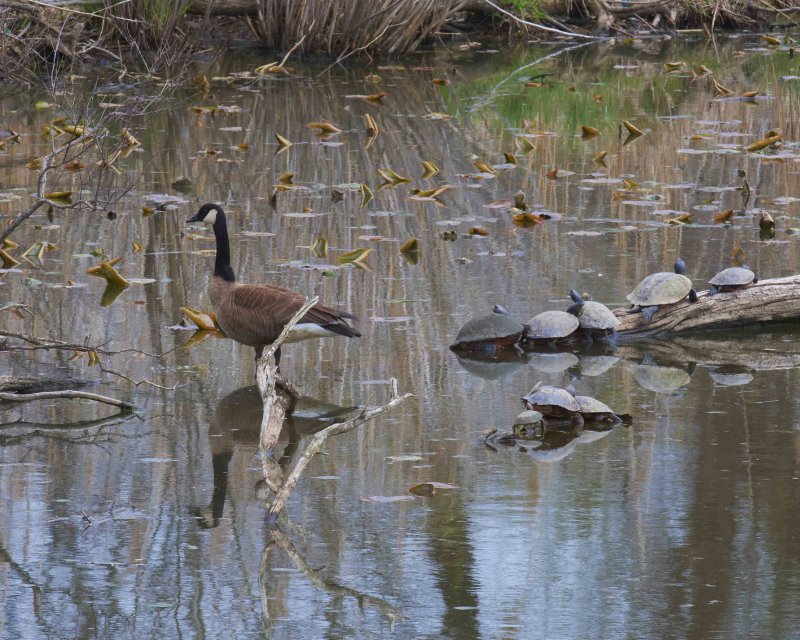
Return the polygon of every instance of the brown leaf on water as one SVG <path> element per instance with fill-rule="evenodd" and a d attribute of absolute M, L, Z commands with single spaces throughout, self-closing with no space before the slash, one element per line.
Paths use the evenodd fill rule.
<path fill-rule="evenodd" d="M 558 168 L 554 168 L 554 169 L 547 171 L 545 175 L 549 179 L 553 180 L 557 180 L 559 177 L 559 172 Z"/>
<path fill-rule="evenodd" d="M 209 331 L 214 331 L 219 330 L 213 313 L 205 313 L 188 306 L 182 306 L 180 309 L 189 321 L 195 324 L 200 330 Z"/>
<path fill-rule="evenodd" d="M 742 97 L 747 98 L 754 98 L 758 96 L 759 95 L 759 91 L 746 91 L 741 94 Z"/>
<path fill-rule="evenodd" d="M 381 77 L 379 75 L 375 74 L 370 74 L 366 76 L 365 75 L 364 81 L 366 82 L 373 83 L 377 83 L 381 81 Z"/>
<path fill-rule="evenodd" d="M 633 136 L 640 136 L 644 135 L 644 131 L 641 130 L 628 120 L 624 120 L 622 123 L 624 127 L 628 130 L 629 134 Z"/>
<path fill-rule="evenodd" d="M 515 155 L 511 153 L 507 152 L 504 152 L 504 158 L 508 164 L 517 164 L 517 159 Z"/>
<path fill-rule="evenodd" d="M 389 94 L 385 91 L 382 91 L 375 94 L 367 95 L 363 97 L 363 100 L 368 102 L 381 104 L 382 100 Z"/>
<path fill-rule="evenodd" d="M 318 129 L 318 133 L 321 135 L 326 134 L 332 134 L 341 133 L 342 130 L 338 128 L 332 124 L 328 122 L 311 122 L 306 125 L 307 128 Z"/>
<path fill-rule="evenodd" d="M 120 133 L 126 145 L 130 148 L 140 147 L 141 143 L 132 134 L 129 129 L 123 128 Z"/>
<path fill-rule="evenodd" d="M 734 213 L 734 209 L 729 209 L 715 214 L 713 218 L 715 223 L 729 223 L 733 221 Z"/>
<path fill-rule="evenodd" d="M 5 238 L 3 242 L 2 248 L 9 250 L 13 250 L 19 247 L 19 245 L 15 242 L 9 238 Z"/>
<path fill-rule="evenodd" d="M 781 141 L 782 141 L 783 137 L 779 132 L 770 131 L 765 138 L 752 143 L 746 148 L 746 151 L 751 152 L 760 151 Z M 772 132 L 772 136 L 768 135 Z"/>
<path fill-rule="evenodd" d="M 602 103 L 605 97 L 601 94 L 596 94 L 592 96 L 593 103 L 594 102 L 598 104 Z"/>
<path fill-rule="evenodd" d="M 481 173 L 494 174 L 497 172 L 494 168 L 483 162 L 478 161 L 473 163 L 474 165 Z"/>
<path fill-rule="evenodd" d="M 0 249 L 0 260 L 2 260 L 2 269 L 10 269 L 20 264 L 21 263 L 14 258 L 4 249 Z"/>
<path fill-rule="evenodd" d="M 637 182 L 629 178 L 624 178 L 623 181 L 624 188 L 628 189 L 630 190 L 635 189 L 639 186 Z"/>
<path fill-rule="evenodd" d="M 485 237 L 490 235 L 488 230 L 484 229 L 485 228 L 475 226 L 468 229 L 467 234 L 471 236 L 481 236 Z"/>
<path fill-rule="evenodd" d="M 410 238 L 405 242 L 401 245 L 400 250 L 401 253 L 413 252 L 419 250 L 419 246 L 417 238 Z"/>
<path fill-rule="evenodd" d="M 421 198 L 434 198 L 440 195 L 449 189 L 450 189 L 450 185 L 444 185 L 431 189 L 424 190 L 416 189 L 412 189 L 411 193 L 415 196 Z"/>
<path fill-rule="evenodd" d="M 292 185 L 295 174 L 292 172 L 284 172 L 278 179 L 278 184 L 283 185 Z"/>
<path fill-rule="evenodd" d="M 543 223 L 544 219 L 540 216 L 533 213 L 528 212 L 524 213 L 519 213 L 513 216 L 512 221 L 515 226 L 522 228 L 528 228 L 536 226 Z"/>
<path fill-rule="evenodd" d="M 137 241 L 132 242 L 133 253 L 137 253 L 142 251 L 142 247 L 143 248 L 141 243 Z"/>
<path fill-rule="evenodd" d="M 722 85 L 714 78 L 712 78 L 712 82 L 714 89 L 716 95 L 721 97 L 733 94 L 734 92 L 726 87 Z"/>
<path fill-rule="evenodd" d="M 600 132 L 598 128 L 586 125 L 581 126 L 582 132 L 582 140 L 590 140 L 599 136 Z"/>
<path fill-rule="evenodd" d="M 421 163 L 423 168 L 425 172 L 422 177 L 426 179 L 430 178 L 439 173 L 440 169 L 433 163 L 428 161 L 422 161 Z"/>
<path fill-rule="evenodd" d="M 515 138 L 515 143 L 517 147 L 523 154 L 527 154 L 535 150 L 535 146 L 533 142 L 528 138 L 523 136 L 519 136 Z"/>
<path fill-rule="evenodd" d="M 445 86 L 450 85 L 451 81 L 449 79 L 443 78 L 435 78 L 430 81 L 435 85 L 440 86 Z"/>
<path fill-rule="evenodd" d="M 782 43 L 779 39 L 774 37 L 767 34 L 761 34 L 761 39 L 766 43 L 771 46 L 778 46 Z"/>
<path fill-rule="evenodd" d="M 45 198 L 51 200 L 67 200 L 72 196 L 72 191 L 66 190 L 64 191 L 57 191 L 51 192 L 45 195 Z"/>
<path fill-rule="evenodd" d="M 277 133 L 274 134 L 280 148 L 282 149 L 287 148 L 293 145 L 293 143 L 283 136 Z"/>
<path fill-rule="evenodd" d="M 368 265 L 366 263 L 366 259 L 373 250 L 372 248 L 359 248 L 342 254 L 339 258 L 339 264 L 354 264 L 364 269 L 368 269 Z"/>
<path fill-rule="evenodd" d="M 676 61 L 674 62 L 665 62 L 664 67 L 665 71 L 669 72 L 678 70 L 684 68 L 686 65 L 684 61 Z"/>
<path fill-rule="evenodd" d="M 675 217 L 668 219 L 667 222 L 672 225 L 686 224 L 691 223 L 691 213 L 683 213 Z"/>
<path fill-rule="evenodd" d="M 111 260 L 104 260 L 98 265 L 86 270 L 87 274 L 103 278 L 107 281 L 109 285 L 126 288 L 132 284 L 119 274 L 119 272 L 113 267 L 121 261 L 121 257 Z"/>
<path fill-rule="evenodd" d="M 711 75 L 714 73 L 706 66 L 701 64 L 698 68 L 696 74 L 697 72 L 697 75 L 702 77 L 707 75 Z"/>
<path fill-rule="evenodd" d="M 72 161 L 65 164 L 64 167 L 65 171 L 75 172 L 83 170 L 85 167 L 84 163 L 77 161 Z"/>
<path fill-rule="evenodd" d="M 42 158 L 37 158 L 26 163 L 26 168 L 30 170 L 40 170 L 42 167 Z"/>
<path fill-rule="evenodd" d="M 155 213 L 155 209 L 151 207 L 145 206 L 143 207 L 142 208 L 142 217 L 146 218 L 151 216 Z"/>
<path fill-rule="evenodd" d="M 96 351 L 93 350 L 88 352 L 88 366 L 100 366 L 100 360 L 99 356 Z"/>
<path fill-rule="evenodd" d="M 210 83 L 208 79 L 205 75 L 200 74 L 193 78 L 193 85 L 204 93 L 209 93 L 211 89 Z"/>
<path fill-rule="evenodd" d="M 412 486 L 409 490 L 412 494 L 423 497 L 429 497 L 435 495 L 435 488 L 433 484 L 429 483 L 423 483 Z"/>
<path fill-rule="evenodd" d="M 247 151 L 250 147 L 249 143 L 245 142 L 242 142 L 237 144 L 237 148 L 242 151 Z"/>
<path fill-rule="evenodd" d="M 598 164 L 604 167 L 608 166 L 606 163 L 606 159 L 608 152 L 604 150 L 598 153 L 593 157 L 593 161 Z"/>

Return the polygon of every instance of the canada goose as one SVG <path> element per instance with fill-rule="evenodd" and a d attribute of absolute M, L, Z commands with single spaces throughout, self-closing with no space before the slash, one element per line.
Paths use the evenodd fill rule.
<path fill-rule="evenodd" d="M 227 336 L 238 342 L 256 348 L 256 361 L 261 357 L 264 347 L 274 342 L 280 334 L 283 328 L 304 303 L 305 299 L 301 294 L 285 288 L 267 284 L 238 284 L 230 263 L 230 250 L 225 213 L 220 205 L 209 203 L 203 205 L 187 223 L 203 222 L 212 226 L 216 240 L 216 258 L 214 272 L 208 286 L 208 292 L 219 325 Z M 318 304 L 311 308 L 290 333 L 286 342 L 295 342 L 306 339 L 334 336 L 357 337 L 361 335 L 347 323 L 348 319 L 357 319 L 354 315 Z M 280 348 L 275 354 L 276 365 L 280 359 Z"/>

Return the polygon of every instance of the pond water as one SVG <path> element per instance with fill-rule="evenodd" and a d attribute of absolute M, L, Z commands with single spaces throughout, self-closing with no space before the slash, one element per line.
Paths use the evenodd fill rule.
<path fill-rule="evenodd" d="M 130 126 L 143 147 L 119 162 L 119 185 L 136 182 L 112 215 L 78 212 L 35 215 L 13 237 L 21 249 L 45 240 L 56 247 L 0 276 L 0 306 L 22 302 L 30 313 L 0 312 L 4 330 L 165 355 L 159 359 L 133 352 L 101 357 L 102 366 L 144 383 L 136 386 L 64 351 L 0 351 L 0 373 L 50 375 L 56 372 L 93 383 L 89 390 L 133 400 L 137 414 L 86 425 L 113 412 L 98 405 L 59 401 L 0 406 L 0 631 L 2 637 L 415 638 L 792 638 L 800 622 L 800 360 L 796 330 L 767 328 L 569 353 L 551 352 L 491 363 L 460 360 L 448 348 L 462 323 L 500 303 L 524 321 L 545 308 L 565 308 L 572 287 L 616 308 L 647 273 L 668 269 L 680 254 L 699 289 L 716 272 L 742 258 L 763 278 L 800 273 L 797 59 L 751 35 L 718 41 L 659 39 L 574 46 L 540 44 L 514 50 L 456 49 L 419 56 L 388 69 L 362 61 L 335 68 L 299 67 L 294 77 L 259 80 L 234 76 L 273 59 L 252 50 L 197 69 L 211 79 L 211 97 L 191 87 Z M 308 395 L 292 433 L 307 433 L 351 406 L 381 404 L 392 376 L 414 397 L 366 427 L 332 440 L 307 469 L 276 531 L 266 525 L 257 442 L 259 414 L 252 350 L 216 337 L 182 348 L 192 332 L 177 327 L 183 305 L 209 310 L 205 289 L 213 261 L 210 234 L 183 222 L 205 201 L 221 202 L 229 213 L 234 268 L 243 282 L 273 281 L 357 313 L 362 337 L 286 346 L 281 371 Z M 550 455 L 481 443 L 487 427 L 509 428 L 522 407 L 518 399 L 538 382 L 573 386 L 634 417 L 633 425 L 575 440 Z M 0 100 L 3 123 L 22 135 L 0 152 L 0 206 L 5 222 L 31 202 L 35 176 L 24 164 L 48 151 L 41 130 L 55 115 L 33 104 L 48 95 L 33 92 Z M 101 248 L 136 284 L 102 307 L 103 281 L 86 275 Z M 516 227 L 504 205 L 520 189 L 534 210 L 554 217 L 533 229 Z M 111 85 L 94 100 L 115 104 L 158 88 Z M 782 147 L 748 155 L 741 149 L 776 127 L 784 133 Z M 342 252 L 371 247 L 366 269 L 338 266 Z M 426 189 L 448 184 L 438 203 L 409 199 L 411 186 Z M 379 190 L 378 169 L 391 168 L 413 182 Z M 452 484 L 429 497 L 414 497 L 408 489 L 424 480 Z M 504 164 L 503 152 L 514 152 L 518 163 L 481 177 L 472 163 Z M 344 132 L 323 140 L 305 126 L 312 121 L 331 121 Z M 759 236 L 758 216 L 764 210 L 778 222 L 775 238 Z M 716 98 L 711 76 L 691 77 L 704 64 L 734 97 Z M 271 205 L 271 186 L 288 170 L 299 189 L 281 190 Z M 627 118 L 646 133 L 626 146 L 619 124 Z M 398 247 L 412 236 L 419 239 L 419 261 L 405 260 Z M 145 217 L 141 210 L 166 194 L 176 203 Z M 367 112 L 383 131 L 370 144 L 363 127 Z M 54 189 L 78 189 L 79 171 L 52 185 Z M 319 236 L 328 240 L 328 257 L 317 257 L 310 247 Z M 734 208 L 733 225 L 714 224 L 714 213 Z M 423 180 L 421 160 L 436 163 L 441 173 Z M 351 96 L 388 92 L 381 106 Z M 581 125 L 599 128 L 600 136 L 583 142 Z M 358 183 L 369 185 L 375 197 L 363 206 Z M 682 212 L 692 213 L 693 225 L 667 223 Z M 276 132 L 296 143 L 279 154 Z M 683 60 L 688 66 L 667 74 L 662 64 Z M 524 86 L 527 78 L 545 73 L 544 86 Z M 743 170 L 753 194 L 742 203 Z M 211 116 L 192 107 L 229 106 Z M 182 176 L 192 181 L 182 192 L 170 186 Z M 760 91 L 753 101 L 736 98 L 744 91 Z M 484 228 L 489 235 L 468 237 L 470 227 Z M 592 159 L 607 149 L 606 169 Z"/>

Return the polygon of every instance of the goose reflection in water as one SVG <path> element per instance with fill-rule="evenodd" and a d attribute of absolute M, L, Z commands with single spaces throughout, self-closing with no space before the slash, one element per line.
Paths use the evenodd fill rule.
<path fill-rule="evenodd" d="M 227 492 L 229 464 L 237 445 L 257 447 L 259 443 L 263 406 L 258 387 L 254 385 L 234 390 L 218 402 L 208 434 L 213 466 L 213 492 L 210 505 L 192 510 L 201 528 L 206 529 L 217 527 L 223 514 Z M 343 407 L 304 396 L 298 400 L 291 414 L 287 414 L 275 451 L 276 457 L 282 466 L 291 459 L 299 444 L 306 438 L 340 420 L 357 409 L 356 407 Z"/>

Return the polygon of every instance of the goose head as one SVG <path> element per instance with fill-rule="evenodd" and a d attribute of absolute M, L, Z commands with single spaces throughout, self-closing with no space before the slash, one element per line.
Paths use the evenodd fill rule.
<path fill-rule="evenodd" d="M 186 221 L 187 223 L 198 222 L 202 222 L 213 226 L 217 222 L 218 216 L 224 216 L 224 212 L 220 206 L 214 203 L 209 203 L 202 205 L 195 215 Z"/>

